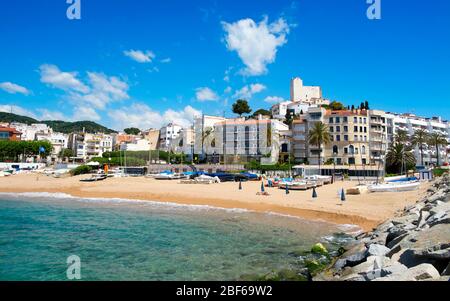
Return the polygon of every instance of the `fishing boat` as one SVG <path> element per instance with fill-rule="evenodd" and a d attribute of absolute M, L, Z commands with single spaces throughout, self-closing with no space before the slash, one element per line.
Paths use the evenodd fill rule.
<path fill-rule="evenodd" d="M 309 180 L 314 181 L 321 182 L 321 184 L 320 186 L 328 184 L 331 184 L 332 180 L 332 176 L 331 176 L 314 175 L 310 176 L 306 176 L 305 179 L 305 180 Z"/>
<path fill-rule="evenodd" d="M 81 181 L 79 182 L 93 182 L 102 181 L 108 178 L 107 175 L 103 174 L 95 174 L 97 175 L 92 175 L 91 177 L 79 180 Z"/>
<path fill-rule="evenodd" d="M 278 184 L 278 187 L 281 189 L 286 189 L 286 186 L 288 190 L 306 190 L 310 188 L 310 187 L 306 181 L 295 181 L 289 182 L 285 181 L 287 182 L 282 182 Z"/>
<path fill-rule="evenodd" d="M 406 182 L 402 181 L 403 182 L 391 182 L 387 183 L 373 184 L 368 186 L 368 191 L 371 192 L 399 192 L 412 191 L 418 189 L 420 185 L 420 182 L 416 181 L 410 181 Z"/>

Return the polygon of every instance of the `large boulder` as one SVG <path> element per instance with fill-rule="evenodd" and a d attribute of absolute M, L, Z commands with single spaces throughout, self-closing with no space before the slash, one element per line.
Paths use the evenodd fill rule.
<path fill-rule="evenodd" d="M 419 257 L 423 257 L 432 259 L 441 260 L 450 260 L 450 243 L 445 243 L 447 244 L 442 244 L 434 246 L 430 248 L 424 249 L 419 249 L 413 250 L 415 256 Z"/>
<path fill-rule="evenodd" d="M 335 270 L 339 270 L 347 266 L 353 267 L 363 262 L 364 262 L 367 257 L 367 249 L 364 243 L 362 242 L 359 243 L 355 245 L 341 256 L 341 258 L 337 260 L 334 266 Z"/>
<path fill-rule="evenodd" d="M 439 272 L 430 264 L 422 264 L 417 266 L 416 266 L 405 271 L 405 270 L 399 271 L 401 272 L 394 273 L 385 277 L 376 278 L 374 281 L 415 281 L 431 279 L 440 279 Z"/>
<path fill-rule="evenodd" d="M 389 248 L 383 245 L 375 244 L 371 244 L 368 249 L 367 252 L 369 256 L 385 256 L 390 250 Z"/>

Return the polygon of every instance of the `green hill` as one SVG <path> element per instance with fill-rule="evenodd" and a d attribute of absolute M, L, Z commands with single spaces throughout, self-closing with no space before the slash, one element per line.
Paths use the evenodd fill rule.
<path fill-rule="evenodd" d="M 4 112 L 0 112 L 0 122 L 16 122 L 28 124 L 38 123 L 42 123 L 46 124 L 50 127 L 56 132 L 66 133 L 79 132 L 83 131 L 83 129 L 88 133 L 103 133 L 107 134 L 116 133 L 116 131 L 107 128 L 101 125 L 91 121 L 79 121 L 75 122 L 57 121 L 39 121 L 35 119 L 29 117 L 8 113 Z"/>

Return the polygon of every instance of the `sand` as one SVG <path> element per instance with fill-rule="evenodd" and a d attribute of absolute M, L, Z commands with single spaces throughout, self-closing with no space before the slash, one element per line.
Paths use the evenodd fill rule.
<path fill-rule="evenodd" d="M 207 205 L 223 208 L 235 208 L 246 209 L 259 212 L 271 212 L 301 217 L 307 219 L 320 220 L 338 224 L 354 224 L 360 226 L 364 231 L 368 231 L 389 218 L 394 216 L 406 206 L 413 204 L 420 200 L 425 194 L 430 184 L 424 183 L 417 191 L 394 193 L 390 192 L 382 193 L 370 193 L 359 195 L 347 195 L 347 202 L 341 202 L 338 196 L 339 189 L 355 187 L 357 182 L 341 182 L 317 188 L 318 198 L 313 200 L 311 191 L 293 191 L 287 196 L 284 190 L 273 188 L 266 188 L 271 196 L 260 196 L 256 193 L 260 191 L 261 182 L 243 182 L 243 190 L 238 190 L 238 183 L 232 182 L 208 185 L 196 184 L 180 184 L 176 181 L 161 181 L 144 178 L 110 178 L 102 182 L 84 183 L 79 181 L 83 176 L 57 179 L 49 176 L 33 174 L 21 174 L 8 177 L 0 178 L 0 192 L 16 193 L 25 192 L 38 192 L 63 193 L 79 197 L 121 198 L 198 205 Z"/>

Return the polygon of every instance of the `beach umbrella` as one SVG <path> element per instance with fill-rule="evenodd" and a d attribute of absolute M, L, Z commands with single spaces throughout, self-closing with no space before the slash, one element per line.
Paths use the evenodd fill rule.
<path fill-rule="evenodd" d="M 345 191 L 346 190 L 342 189 L 341 194 L 341 201 L 344 201 L 342 202 L 346 201 Z"/>
<path fill-rule="evenodd" d="M 261 192 L 265 192 L 264 183 L 264 181 L 262 181 L 261 184 Z"/>
<path fill-rule="evenodd" d="M 312 198 L 317 198 L 318 196 L 316 190 L 316 189 L 314 186 L 313 189 Z"/>
<path fill-rule="evenodd" d="M 285 185 L 286 194 L 289 194 L 290 193 L 287 183 Z"/>
<path fill-rule="evenodd" d="M 239 190 L 242 190 L 242 182 L 243 181 L 239 180 Z"/>

